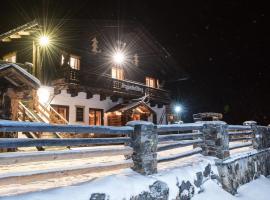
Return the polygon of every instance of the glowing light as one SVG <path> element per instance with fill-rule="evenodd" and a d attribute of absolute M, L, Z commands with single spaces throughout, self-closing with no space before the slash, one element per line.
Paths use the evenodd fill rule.
<path fill-rule="evenodd" d="M 176 105 L 174 109 L 176 113 L 180 113 L 182 111 L 182 107 L 179 105 L 177 105 L 177 107 Z"/>
<path fill-rule="evenodd" d="M 37 91 L 38 98 L 40 103 L 45 104 L 49 102 L 50 96 L 51 94 L 48 87 L 41 86 L 43 87 L 40 87 Z"/>
<path fill-rule="evenodd" d="M 126 58 L 123 52 L 119 51 L 117 51 L 113 56 L 113 62 L 116 64 L 120 65 L 124 63 Z"/>
<path fill-rule="evenodd" d="M 43 46 L 44 47 L 49 45 L 50 44 L 50 40 L 48 36 L 44 35 L 42 35 L 41 37 L 40 35 L 39 42 L 40 46 Z"/>

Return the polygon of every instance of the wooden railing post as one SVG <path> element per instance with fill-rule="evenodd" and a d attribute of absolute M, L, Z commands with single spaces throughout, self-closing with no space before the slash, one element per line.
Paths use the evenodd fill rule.
<path fill-rule="evenodd" d="M 204 135 L 204 142 L 201 147 L 202 147 L 203 152 L 201 153 L 206 156 L 214 156 L 220 159 L 223 159 L 230 156 L 229 147 L 229 136 L 227 130 L 227 125 L 225 122 L 221 121 L 210 121 L 208 122 L 203 122 L 205 123 L 203 127 L 202 131 Z"/>
<path fill-rule="evenodd" d="M 132 121 L 127 123 L 127 126 L 131 126 L 134 127 L 134 131 L 131 135 L 131 146 L 133 150 L 132 158 L 134 165 L 132 169 L 137 172 L 141 174 L 148 175 L 152 174 L 157 173 L 157 151 L 158 139 L 157 128 L 154 124 L 150 122 L 140 121 Z"/>

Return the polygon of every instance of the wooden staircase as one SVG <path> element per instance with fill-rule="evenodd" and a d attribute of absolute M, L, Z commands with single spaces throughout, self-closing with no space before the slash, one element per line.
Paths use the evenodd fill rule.
<path fill-rule="evenodd" d="M 18 108 L 18 115 L 17 117 L 18 121 L 39 122 L 45 123 L 60 124 L 68 124 L 68 121 L 64 118 L 56 111 L 50 105 L 46 106 L 45 106 L 38 102 L 35 102 L 35 106 L 34 104 L 32 109 L 30 106 L 27 106 L 27 102 L 19 101 Z M 41 138 L 63 138 L 60 134 L 56 132 L 50 133 L 42 132 L 44 133 L 38 132 L 23 132 L 24 135 L 29 138 L 36 138 L 34 139 Z M 44 150 L 44 148 L 42 147 L 35 147 L 40 151 Z"/>

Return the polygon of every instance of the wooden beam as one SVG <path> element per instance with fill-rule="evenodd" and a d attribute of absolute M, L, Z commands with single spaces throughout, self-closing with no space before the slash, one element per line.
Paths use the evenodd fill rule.
<path fill-rule="evenodd" d="M 201 139 L 195 139 L 197 140 L 183 141 L 179 142 L 170 144 L 163 145 L 159 145 L 158 148 L 158 152 L 159 152 L 163 151 L 177 148 L 181 147 L 190 146 L 190 145 L 202 143 L 204 141 Z M 1 156 L 0 158 L 1 160 Z"/>
<path fill-rule="evenodd" d="M 100 101 L 106 100 L 106 95 L 104 94 L 100 94 Z"/>
<path fill-rule="evenodd" d="M 12 39 L 16 39 L 21 38 L 21 36 L 17 34 L 12 35 L 8 36 Z"/>
<path fill-rule="evenodd" d="M 180 131 L 184 131 L 195 130 L 199 130 L 203 128 L 203 124 L 199 123 L 186 123 L 184 124 L 172 124 L 168 126 L 169 125 L 158 125 L 157 128 L 157 132 L 163 132 Z"/>
<path fill-rule="evenodd" d="M 25 36 L 30 35 L 30 32 L 26 31 L 19 31 L 18 34 L 21 35 Z"/>
<path fill-rule="evenodd" d="M 195 149 L 181 153 L 176 155 L 170 156 L 162 157 L 158 159 L 158 163 L 167 162 L 167 161 L 171 161 L 182 158 L 187 157 L 192 155 L 197 154 L 202 152 L 202 149 L 200 148 L 195 148 Z"/>
<path fill-rule="evenodd" d="M 125 126 L 121 127 L 103 126 L 78 125 L 56 125 L 44 123 L 34 122 L 21 122 L 5 120 L 0 120 L 0 132 L 30 132 L 28 131 L 35 132 L 50 132 L 71 133 L 91 133 L 102 134 L 117 135 L 121 134 L 128 135 L 132 133 L 134 129 L 131 127 Z"/>
<path fill-rule="evenodd" d="M 88 91 L 86 93 L 86 99 L 94 98 L 93 97 L 93 93 L 92 93 Z"/>
<path fill-rule="evenodd" d="M 18 173 L 15 173 L 0 175 L 0 186 L 4 186 L 12 184 L 25 184 L 31 182 L 41 181 L 51 179 L 77 175 L 92 173 L 96 173 L 106 171 L 123 169 L 124 168 L 128 168 L 133 166 L 133 162 L 130 160 L 126 160 L 124 161 L 116 162 L 104 163 L 94 164 L 90 164 L 82 166 L 65 168 L 52 169 L 48 170 L 42 170 Z"/>
<path fill-rule="evenodd" d="M 252 142 L 245 142 L 243 143 L 230 145 L 229 150 L 233 150 L 234 149 L 246 147 L 252 146 Z"/>
<path fill-rule="evenodd" d="M 203 135 L 202 133 L 185 133 L 183 134 L 175 134 L 163 135 L 159 135 L 158 137 L 158 141 L 161 142 L 165 141 L 169 141 L 173 140 L 172 141 L 189 139 L 193 139 L 195 135 L 196 137 L 200 136 L 204 136 Z"/>
<path fill-rule="evenodd" d="M 7 37 L 7 38 L 2 39 L 2 42 L 11 42 L 12 40 L 11 39 Z"/>
<path fill-rule="evenodd" d="M 12 148 L 23 147 L 44 146 L 74 146 L 95 144 L 106 144 L 104 145 L 111 144 L 121 144 L 125 143 L 130 142 L 130 138 L 125 137 L 121 137 L 115 138 L 117 137 L 113 138 L 83 138 L 63 139 L 33 139 L 29 138 L 25 139 L 9 138 L 1 138 L 0 141 L 0 148 Z"/>
<path fill-rule="evenodd" d="M 130 155 L 133 153 L 133 149 L 131 147 L 125 146 L 116 146 L 114 147 L 101 147 L 103 148 L 95 147 L 91 147 L 94 149 L 85 148 L 87 149 L 73 150 L 54 151 L 40 152 L 31 152 L 9 153 L 1 153 L 0 156 L 0 165 L 6 165 L 22 163 L 33 162 L 46 161 L 59 160 L 78 159 L 85 158 L 100 157 L 105 156 L 126 155 Z"/>

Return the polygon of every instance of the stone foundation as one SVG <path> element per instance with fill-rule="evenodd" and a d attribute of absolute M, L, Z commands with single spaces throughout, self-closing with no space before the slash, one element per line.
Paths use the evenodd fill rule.
<path fill-rule="evenodd" d="M 256 150 L 252 151 L 252 152 L 241 155 L 227 159 L 223 160 L 217 160 L 216 163 L 221 182 L 223 189 L 224 189 L 232 194 L 236 194 L 238 187 L 255 179 L 261 175 L 267 176 L 270 175 L 270 148 L 258 151 Z"/>

